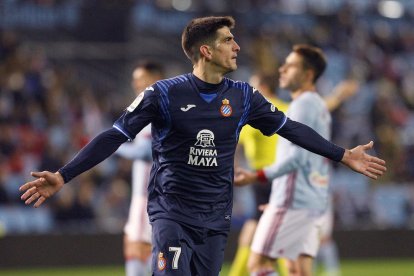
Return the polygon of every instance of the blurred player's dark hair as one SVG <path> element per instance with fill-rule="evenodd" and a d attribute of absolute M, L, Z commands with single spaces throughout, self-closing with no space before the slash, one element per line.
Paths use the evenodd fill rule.
<path fill-rule="evenodd" d="M 150 60 L 143 60 L 139 62 L 138 63 L 135 67 L 135 69 L 140 68 L 142 68 L 147 71 L 153 75 L 158 75 L 161 77 L 159 78 L 164 78 L 165 74 L 165 70 L 163 65 L 160 63 Z"/>
<path fill-rule="evenodd" d="M 293 51 L 303 57 L 303 65 L 305 69 L 310 69 L 314 71 L 314 75 L 313 82 L 315 83 L 325 70 L 326 66 L 327 63 L 326 58 L 323 52 L 320 48 L 309 45 L 303 44 L 297 44 L 293 46 Z"/>

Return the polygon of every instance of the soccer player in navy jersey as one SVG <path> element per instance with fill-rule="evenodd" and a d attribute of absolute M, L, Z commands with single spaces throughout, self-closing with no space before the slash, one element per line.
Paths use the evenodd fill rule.
<path fill-rule="evenodd" d="M 21 186 L 20 191 L 24 192 L 21 198 L 27 204 L 34 203 L 34 207 L 38 207 L 74 177 L 91 168 L 108 157 L 123 143 L 134 138 L 145 126 L 151 123 L 153 140 L 152 149 L 153 163 L 148 189 L 148 213 L 152 225 L 153 259 L 153 275 L 219 275 L 231 219 L 234 169 L 233 164 L 235 150 L 240 131 L 246 123 L 262 131 L 266 135 L 278 134 L 306 149 L 346 165 L 356 171 L 375 179 L 386 170 L 385 161 L 365 153 L 369 146 L 359 146 L 351 150 L 346 150 L 329 142 L 310 128 L 287 118 L 284 113 L 280 112 L 249 84 L 228 79 L 224 75 L 237 69 L 237 55 L 240 49 L 231 32 L 235 24 L 234 18 L 227 17 L 206 17 L 193 19 L 185 28 L 182 35 L 182 44 L 184 51 L 193 64 L 193 72 L 157 82 L 140 94 L 114 124 L 112 128 L 101 133 L 88 144 L 67 164 L 55 173 L 47 171 L 31 173 L 36 179 Z"/>

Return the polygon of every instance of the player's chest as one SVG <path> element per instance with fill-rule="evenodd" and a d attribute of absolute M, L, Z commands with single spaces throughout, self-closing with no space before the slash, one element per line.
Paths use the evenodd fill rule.
<path fill-rule="evenodd" d="M 224 134 L 229 133 L 234 133 L 242 117 L 245 113 L 245 108 L 242 97 L 235 93 L 219 93 L 208 98 L 194 93 L 190 95 L 176 95 L 170 99 L 169 110 L 172 126 L 174 130 L 185 133 L 190 133 L 204 129 L 210 129 Z"/>

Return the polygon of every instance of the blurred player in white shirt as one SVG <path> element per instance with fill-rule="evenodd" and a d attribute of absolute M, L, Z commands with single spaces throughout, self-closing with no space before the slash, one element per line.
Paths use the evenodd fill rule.
<path fill-rule="evenodd" d="M 132 186 L 131 201 L 128 219 L 124 229 L 124 251 L 126 276 L 139 276 L 150 275 L 151 271 L 151 227 L 147 212 L 147 188 L 149 176 L 152 164 L 151 147 L 151 127 L 149 124 L 139 133 L 132 143 L 125 143 L 118 149 L 116 153 L 125 158 L 134 160 L 132 170 Z M 137 96 L 149 86 L 164 77 L 163 67 L 158 63 L 147 61 L 142 61 L 134 70 L 132 76 L 133 77 L 132 84 L 134 90 Z"/>
<path fill-rule="evenodd" d="M 290 271 L 290 275 L 300 275 L 307 276 L 312 274 L 312 268 L 313 258 L 317 255 L 320 239 L 321 217 L 327 208 L 329 195 L 328 189 L 330 165 L 327 159 L 302 149 L 284 138 L 280 138 L 277 151 L 276 163 L 254 173 L 241 169 L 236 177 L 235 182 L 241 185 L 259 180 L 263 182 L 273 179 L 272 190 L 270 201 L 259 222 L 252 244 L 252 252 L 250 256 L 248 265 L 252 275 L 264 275 L 273 276 L 278 274 L 273 269 L 274 260 L 282 257 L 292 260 L 293 265 L 297 259 L 297 265 Z M 328 109 L 324 101 L 316 91 L 315 83 L 326 67 L 326 61 L 321 49 L 306 45 L 296 45 L 286 59 L 285 63 L 280 69 L 280 87 L 290 91 L 293 100 L 287 112 L 287 117 L 310 126 L 326 139 L 330 139 L 331 117 Z M 372 148 L 372 143 L 362 146 L 366 149 Z"/>

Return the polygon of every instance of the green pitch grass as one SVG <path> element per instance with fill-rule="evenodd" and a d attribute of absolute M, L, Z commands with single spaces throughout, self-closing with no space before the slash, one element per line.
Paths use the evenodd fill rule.
<path fill-rule="evenodd" d="M 345 260 L 341 261 L 341 266 L 342 276 L 387 276 L 391 275 L 402 276 L 414 276 L 414 259 L 394 260 Z M 124 270 L 122 266 L 103 266 L 99 267 L 76 267 L 54 268 L 18 269 L 0 269 L 0 275 L 9 276 L 91 276 L 120 276 L 124 275 Z M 229 265 L 225 264 L 222 271 L 221 276 L 227 276 Z"/>

